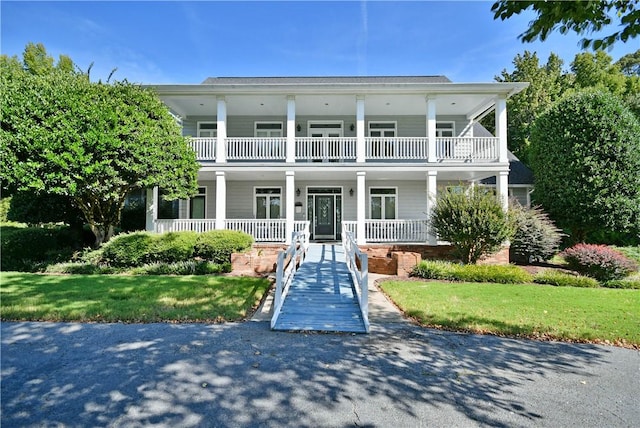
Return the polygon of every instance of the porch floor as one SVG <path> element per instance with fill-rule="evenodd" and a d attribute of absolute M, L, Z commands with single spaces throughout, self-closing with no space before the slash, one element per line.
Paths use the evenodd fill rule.
<path fill-rule="evenodd" d="M 352 279 L 345 260 L 344 248 L 340 245 L 334 244 L 310 244 L 305 260 L 293 277 L 288 293 L 282 306 L 281 312 L 275 325 L 274 330 L 351 332 L 366 333 L 365 327 L 357 298 L 354 291 Z"/>

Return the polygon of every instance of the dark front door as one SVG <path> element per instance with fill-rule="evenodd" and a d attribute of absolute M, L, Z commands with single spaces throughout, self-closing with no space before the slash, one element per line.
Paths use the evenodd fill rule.
<path fill-rule="evenodd" d="M 323 238 L 328 239 L 335 239 L 335 195 L 315 195 L 315 202 L 314 235 L 315 239 Z"/>

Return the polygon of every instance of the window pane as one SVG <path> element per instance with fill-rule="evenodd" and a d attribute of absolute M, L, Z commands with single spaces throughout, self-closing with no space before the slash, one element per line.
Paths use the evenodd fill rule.
<path fill-rule="evenodd" d="M 370 191 L 371 194 L 379 195 L 390 194 L 394 194 L 396 193 L 395 189 L 391 189 L 377 188 L 373 189 L 374 188 L 370 189 Z"/>
<path fill-rule="evenodd" d="M 281 194 L 281 189 L 279 188 L 257 188 L 256 190 L 256 194 Z"/>
<path fill-rule="evenodd" d="M 256 125 L 256 129 L 263 130 L 281 130 L 282 128 L 282 124 L 280 123 L 257 123 Z"/>
<path fill-rule="evenodd" d="M 281 218 L 280 217 L 280 197 L 278 196 L 271 196 L 270 199 L 270 217 L 268 218 L 275 219 Z"/>
<path fill-rule="evenodd" d="M 382 219 L 382 198 L 378 196 L 373 196 L 375 197 L 371 197 L 371 218 L 374 219 Z"/>
<path fill-rule="evenodd" d="M 259 219 L 266 219 L 267 217 L 267 197 L 263 196 L 260 196 L 256 197 L 256 218 Z"/>
<path fill-rule="evenodd" d="M 205 219 L 205 196 L 197 196 L 190 199 L 190 218 L 195 219 Z"/>
<path fill-rule="evenodd" d="M 395 196 L 388 196 L 386 197 L 385 198 L 385 219 L 395 219 L 395 209 L 396 203 L 395 205 L 396 200 Z"/>

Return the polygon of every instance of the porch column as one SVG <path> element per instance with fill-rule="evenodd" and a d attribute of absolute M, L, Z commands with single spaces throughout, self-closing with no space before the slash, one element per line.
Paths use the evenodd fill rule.
<path fill-rule="evenodd" d="M 158 217 L 158 203 L 159 191 L 156 185 L 153 189 L 146 189 L 146 220 L 145 229 L 148 231 L 157 231 L 157 226 L 156 221 Z"/>
<path fill-rule="evenodd" d="M 217 99 L 217 129 L 216 152 L 216 163 L 226 163 L 226 149 L 227 127 L 227 116 L 226 101 L 225 97 L 219 96 Z"/>
<path fill-rule="evenodd" d="M 366 244 L 366 235 L 365 237 L 366 230 L 365 226 L 366 212 L 366 195 L 365 182 L 366 172 L 357 172 L 357 225 L 356 230 L 357 238 L 356 240 L 358 245 L 362 245 Z"/>
<path fill-rule="evenodd" d="M 356 162 L 360 163 L 364 163 L 366 158 L 365 126 L 365 97 L 359 94 L 356 98 L 356 136 L 357 140 L 356 153 Z"/>
<path fill-rule="evenodd" d="M 427 96 L 426 100 L 427 106 L 427 130 L 428 146 L 427 162 L 432 163 L 437 162 L 436 139 L 436 101 L 435 97 L 431 96 Z"/>
<path fill-rule="evenodd" d="M 506 97 L 502 95 L 496 99 L 495 116 L 496 137 L 498 137 L 498 152 L 499 162 L 508 163 L 507 146 L 507 116 Z"/>
<path fill-rule="evenodd" d="M 437 171 L 428 171 L 426 184 L 427 190 L 426 212 L 427 218 L 430 221 L 436 202 L 437 194 Z M 428 238 L 427 240 L 429 245 L 437 245 L 437 236 L 429 224 L 428 231 Z"/>
<path fill-rule="evenodd" d="M 285 188 L 286 196 L 285 215 L 286 219 L 285 228 L 285 242 L 288 246 L 292 241 L 292 234 L 294 231 L 295 209 L 295 171 L 286 171 L 286 184 Z"/>
<path fill-rule="evenodd" d="M 295 163 L 295 145 L 296 129 L 295 122 L 296 118 L 295 105 L 295 96 L 289 95 L 287 98 L 287 121 L 286 154 L 286 163 Z"/>
<path fill-rule="evenodd" d="M 216 171 L 216 210 L 215 225 L 215 229 L 220 230 L 225 229 L 226 217 L 226 176 L 225 172 L 221 171 Z"/>
<path fill-rule="evenodd" d="M 498 198 L 499 198 L 505 213 L 508 209 L 509 204 L 508 197 L 509 197 L 508 192 L 508 179 L 509 171 L 502 171 L 496 176 L 497 194 Z"/>

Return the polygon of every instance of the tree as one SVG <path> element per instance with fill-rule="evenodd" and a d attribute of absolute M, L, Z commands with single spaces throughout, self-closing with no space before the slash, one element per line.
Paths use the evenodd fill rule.
<path fill-rule="evenodd" d="M 483 256 L 496 252 L 506 240 L 510 239 L 513 232 L 513 226 L 499 201 L 493 193 L 481 188 L 476 188 L 469 189 L 468 193 L 454 192 L 444 192 L 439 195 L 434 210 L 430 219 L 430 225 L 435 231 L 440 239 L 450 242 L 454 247 L 454 256 L 459 258 L 465 263 L 475 263 Z"/>
<path fill-rule="evenodd" d="M 627 54 L 620 58 L 616 63 L 619 66 L 622 73 L 628 76 L 635 76 L 640 77 L 640 48 L 634 53 Z"/>
<path fill-rule="evenodd" d="M 3 162 L 0 178 L 4 186 L 68 196 L 82 212 L 96 238 L 96 246 L 112 237 L 114 225 L 118 224 L 125 197 L 131 190 L 156 186 L 163 188 L 165 199 L 187 198 L 197 191 L 196 177 L 198 169 L 195 154 L 167 109 L 152 91 L 124 81 L 111 84 L 92 83 L 85 74 L 54 67 L 44 74 L 30 72 L 26 56 L 23 72 L 15 71 L 15 61 L 4 58 L 0 63 L 3 67 L 0 79 L 0 100 L 3 121 L 0 136 L 0 152 Z M 49 64 L 39 54 L 36 58 L 38 64 Z"/>
<path fill-rule="evenodd" d="M 599 229 L 636 234 L 640 232 L 640 123 L 619 98 L 601 89 L 588 89 L 569 94 L 537 118 L 532 129 L 531 144 L 532 151 L 531 163 L 536 183 L 534 197 L 562 229 L 569 230 L 574 241 L 583 242 L 589 232 Z"/>
<path fill-rule="evenodd" d="M 578 53 L 571 64 L 571 69 L 575 76 L 575 84 L 576 88 L 602 87 L 617 95 L 622 95 L 625 91 L 627 77 L 621 72 L 620 67 L 616 64 L 612 63 L 612 57 L 603 51 L 599 50 L 594 53 L 588 52 Z"/>
<path fill-rule="evenodd" d="M 84 223 L 83 213 L 73 204 L 71 199 L 65 195 L 42 193 L 44 192 L 22 191 L 18 191 L 12 196 L 7 216 L 8 220 L 36 225 L 47 223 L 57 223 L 62 222 L 81 229 Z"/>
<path fill-rule="evenodd" d="M 568 1 L 554 1 L 522 0 L 518 1 L 508 0 L 498 0 L 493 4 L 491 9 L 494 14 L 494 18 L 504 20 L 530 9 L 536 13 L 536 18 L 530 22 L 528 29 L 518 36 L 524 42 L 531 42 L 537 39 L 544 41 L 551 32 L 557 30 L 562 34 L 572 31 L 580 35 L 587 33 L 598 32 L 612 24 L 614 15 L 619 16 L 621 29 L 601 38 L 583 38 L 581 42 L 583 50 L 589 47 L 597 50 L 607 48 L 619 41 L 624 42 L 637 36 L 640 32 L 640 10 L 635 8 L 639 0 Z"/>

